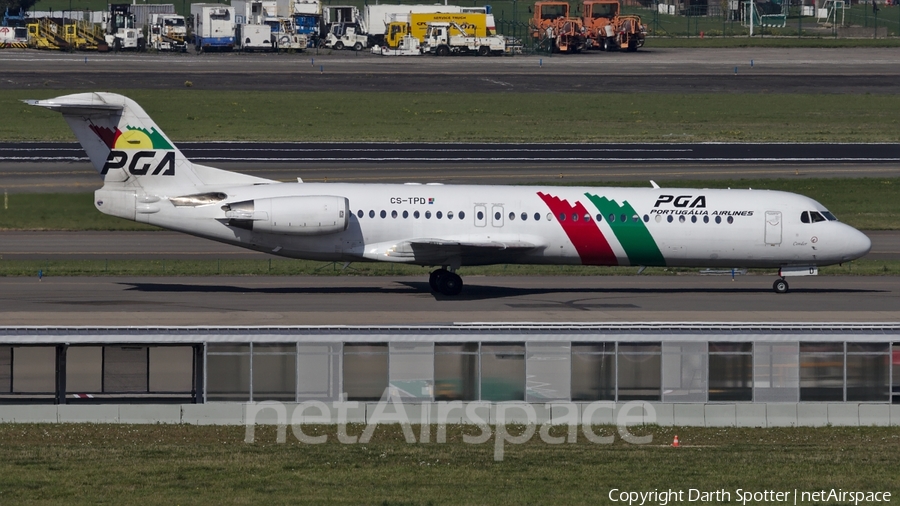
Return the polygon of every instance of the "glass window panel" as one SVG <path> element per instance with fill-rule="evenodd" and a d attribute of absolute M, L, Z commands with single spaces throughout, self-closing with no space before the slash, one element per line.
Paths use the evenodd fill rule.
<path fill-rule="evenodd" d="M 799 343 L 773 343 L 755 342 L 754 347 L 753 363 L 754 371 L 753 381 L 755 402 L 797 402 L 799 398 L 800 375 L 799 370 Z"/>
<path fill-rule="evenodd" d="M 707 402 L 707 343 L 676 343 L 663 343 L 662 360 L 662 381 L 663 401 L 668 402 Z"/>
<path fill-rule="evenodd" d="M 842 354 L 804 353 L 800 352 L 800 401 L 844 401 L 844 355 Z"/>
<path fill-rule="evenodd" d="M 620 343 L 618 349 L 619 353 L 661 353 L 661 343 Z"/>
<path fill-rule="evenodd" d="M 405 399 L 418 400 L 431 400 L 433 395 L 434 377 L 434 365 L 433 343 L 391 343 L 390 348 L 390 383 L 393 393 Z"/>
<path fill-rule="evenodd" d="M 894 343 L 891 356 L 892 358 L 892 390 L 894 397 L 896 403 L 900 403 L 900 378 L 900 343 Z"/>
<path fill-rule="evenodd" d="M 886 354 L 876 355 L 848 355 L 846 360 L 847 382 L 847 401 L 857 401 L 882 402 L 889 401 L 890 363 L 890 356 Z"/>
<path fill-rule="evenodd" d="M 208 355 L 206 360 L 207 390 L 207 399 L 211 401 L 223 401 L 246 402 L 250 400 L 250 354 L 244 355 Z"/>
<path fill-rule="evenodd" d="M 56 352 L 55 347 L 41 347 L 14 347 L 12 352 L 13 362 L 13 373 L 12 387 L 14 393 L 51 393 L 55 391 Z"/>
<path fill-rule="evenodd" d="M 572 358 L 571 397 L 573 401 L 615 400 L 615 355 L 607 354 L 579 354 L 573 353 Z"/>
<path fill-rule="evenodd" d="M 148 392 L 148 348 L 144 346 L 104 346 L 103 391 L 109 393 L 136 392 Z"/>
<path fill-rule="evenodd" d="M 479 399 L 479 364 L 478 343 L 467 343 L 459 345 L 435 345 L 434 370 L 434 399 L 441 401 L 474 401 Z M 451 350 L 459 350 L 455 353 L 448 352 Z M 473 348 L 476 353 L 472 353 Z"/>
<path fill-rule="evenodd" d="M 207 344 L 207 351 L 209 354 L 220 353 L 250 353 L 250 348 L 249 344 Z"/>
<path fill-rule="evenodd" d="M 193 388 L 193 377 L 194 373 L 193 360 L 193 348 L 189 346 L 153 346 L 148 349 L 150 354 L 149 387 L 150 392 L 190 392 Z"/>
<path fill-rule="evenodd" d="M 847 342 L 847 353 L 888 353 L 889 351 L 890 343 L 855 343 Z"/>
<path fill-rule="evenodd" d="M 571 366 L 571 349 L 569 343 L 528 343 L 526 357 L 526 400 L 530 402 L 541 402 L 555 400 L 569 400 L 570 396 Z"/>
<path fill-rule="evenodd" d="M 709 353 L 752 353 L 752 343 L 748 342 L 741 342 L 737 343 L 733 342 L 709 342 Z"/>
<path fill-rule="evenodd" d="M 746 354 L 709 354 L 709 401 L 753 401 L 753 364 L 752 355 Z"/>
<path fill-rule="evenodd" d="M 103 352 L 101 346 L 85 347 L 68 347 L 66 355 L 66 391 L 73 394 L 82 393 L 98 393 L 102 391 L 103 363 L 102 365 Z"/>
<path fill-rule="evenodd" d="M 525 397 L 525 376 L 524 343 L 518 344 L 495 344 L 482 344 L 481 363 L 481 399 L 487 401 L 523 401 Z"/>
<path fill-rule="evenodd" d="M 479 353 L 479 343 L 443 343 L 443 344 L 434 344 L 434 351 L 436 354 L 447 353 Z"/>
<path fill-rule="evenodd" d="M 340 360 L 341 344 L 330 344 L 314 345 L 300 344 L 299 349 L 298 362 L 299 370 L 299 380 L 298 395 L 300 400 L 339 400 L 341 392 L 340 385 Z"/>
<path fill-rule="evenodd" d="M 814 342 L 810 343 L 800 343 L 800 353 L 834 353 L 843 354 L 844 350 L 844 343 L 817 343 Z"/>
<path fill-rule="evenodd" d="M 661 343 L 620 343 L 619 348 L 619 353 L 617 361 L 618 391 L 618 401 L 638 400 L 659 401 L 662 380 L 661 375 Z"/>
<path fill-rule="evenodd" d="M 571 347 L 573 354 L 594 353 L 615 353 L 615 342 L 603 342 L 601 343 L 572 343 Z"/>
<path fill-rule="evenodd" d="M 269 400 L 291 401 L 295 400 L 296 380 L 296 354 L 256 354 L 257 347 L 255 345 L 252 364 L 253 380 L 252 384 L 253 392 L 252 398 L 254 402 Z"/>
<path fill-rule="evenodd" d="M 343 388 L 348 400 L 367 401 L 379 401 L 388 385 L 388 365 L 389 361 L 387 344 L 353 344 L 349 343 L 344 345 L 343 352 Z"/>
<path fill-rule="evenodd" d="M 0 393 L 7 393 L 11 392 L 12 368 L 12 347 L 8 346 L 0 346 Z"/>
<path fill-rule="evenodd" d="M 296 344 L 288 344 L 278 343 L 274 344 L 264 343 L 254 343 L 253 348 L 253 354 L 263 353 L 268 354 L 273 353 L 292 354 L 296 354 Z"/>

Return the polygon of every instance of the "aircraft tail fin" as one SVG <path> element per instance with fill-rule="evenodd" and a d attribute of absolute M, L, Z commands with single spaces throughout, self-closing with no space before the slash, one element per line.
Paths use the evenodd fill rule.
<path fill-rule="evenodd" d="M 75 134 L 95 168 L 104 179 L 105 187 L 142 188 L 149 191 L 177 191 L 249 184 L 273 183 L 274 181 L 208 167 L 190 162 L 138 104 L 125 96 L 103 92 L 94 92 L 68 95 L 45 100 L 25 100 L 27 104 L 43 107 L 61 113 Z"/>

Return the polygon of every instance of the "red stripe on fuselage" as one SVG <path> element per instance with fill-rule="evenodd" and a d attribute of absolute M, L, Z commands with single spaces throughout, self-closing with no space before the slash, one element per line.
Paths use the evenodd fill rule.
<path fill-rule="evenodd" d="M 550 195 L 538 192 L 538 195 L 550 209 L 555 219 L 562 227 L 578 253 L 583 265 L 618 265 L 618 260 L 597 224 L 582 204 L 578 202 L 573 206 L 566 201 Z M 560 220 L 560 214 L 565 215 L 565 220 Z M 573 215 L 578 217 L 577 221 L 572 219 Z M 584 216 L 589 216 L 586 221 Z"/>

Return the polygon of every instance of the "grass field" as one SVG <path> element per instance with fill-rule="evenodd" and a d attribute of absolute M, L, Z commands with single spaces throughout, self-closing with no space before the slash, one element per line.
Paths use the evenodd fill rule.
<path fill-rule="evenodd" d="M 711 141 L 758 142 L 900 142 L 900 95 L 837 94 L 778 94 L 766 89 L 757 94 L 669 94 L 607 93 L 602 95 L 583 93 L 532 94 L 506 93 L 433 93 L 253 92 L 251 101 L 245 92 L 202 90 L 195 87 L 182 90 L 117 90 L 136 100 L 174 141 L 201 140 L 295 141 L 584 142 L 698 142 Z M 23 104 L 19 100 L 48 98 L 70 93 L 64 90 L 5 90 L 0 99 L 5 121 L 0 122 L 0 141 L 74 141 L 74 135 L 56 113 Z"/>
<path fill-rule="evenodd" d="M 824 204 L 841 220 L 857 228 L 869 230 L 900 230 L 900 206 L 896 205 L 900 189 L 900 178 L 817 179 L 793 179 L 726 180 L 656 181 L 663 187 L 687 186 L 697 188 L 745 188 L 783 190 L 806 195 Z M 6 208 L 0 208 L 0 230 L 154 230 L 148 226 L 102 214 L 93 207 L 93 193 L 73 194 L 22 194 L 8 194 Z M 629 182 L 609 182 L 577 183 L 584 186 L 648 186 L 645 181 Z"/>
<path fill-rule="evenodd" d="M 796 428 L 774 429 L 632 427 L 634 434 L 654 436 L 649 445 L 629 445 L 617 437 L 613 445 L 592 444 L 580 434 L 577 444 L 546 445 L 537 435 L 524 445 L 507 445 L 503 462 L 493 461 L 493 439 L 482 445 L 462 444 L 462 434 L 478 435 L 478 427 L 448 426 L 448 443 L 406 444 L 398 426 L 379 426 L 369 444 L 338 444 L 334 425 L 303 429 L 308 435 L 328 434 L 328 443 L 317 445 L 302 444 L 288 431 L 288 443 L 276 444 L 274 427 L 257 427 L 255 443 L 244 443 L 244 428 L 177 425 L 43 425 L 1 424 L 0 429 L 0 502 L 7 504 L 257 504 L 264 499 L 267 504 L 439 505 L 444 504 L 540 505 L 609 504 L 609 490 L 642 491 L 695 488 L 703 491 L 730 490 L 732 504 L 739 504 L 734 491 L 799 490 L 891 491 L 894 499 L 900 491 L 900 475 L 897 471 L 900 437 L 896 428 Z M 363 426 L 349 426 L 348 434 L 361 434 Z M 683 447 L 668 446 L 676 433 Z M 594 428 L 598 433 L 613 434 L 613 428 Z M 562 436 L 564 427 L 557 427 L 551 434 Z"/>

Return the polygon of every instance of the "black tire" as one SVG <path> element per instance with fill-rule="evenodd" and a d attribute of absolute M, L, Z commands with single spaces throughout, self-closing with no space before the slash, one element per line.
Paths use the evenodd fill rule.
<path fill-rule="evenodd" d="M 777 293 L 781 294 L 789 292 L 789 286 L 786 280 L 782 278 L 775 281 L 773 285 L 773 290 Z"/>
<path fill-rule="evenodd" d="M 628 41 L 627 51 L 630 52 L 636 52 L 638 48 L 637 40 L 636 39 L 632 39 Z"/>
<path fill-rule="evenodd" d="M 333 48 L 336 50 L 342 50 L 344 49 L 344 45 L 342 41 L 338 41 L 334 44 Z"/>
<path fill-rule="evenodd" d="M 113 44 L 113 48 L 114 52 L 120 52 L 122 49 L 122 45 L 121 40 L 117 38 L 114 42 Z"/>
<path fill-rule="evenodd" d="M 438 269 L 430 273 L 429 280 L 429 284 L 432 292 L 439 293 L 440 281 L 444 274 L 449 272 L 443 269 Z"/>
<path fill-rule="evenodd" d="M 483 46 L 479 47 L 478 52 L 477 52 L 479 56 L 489 56 L 490 54 L 490 48 L 487 46 Z"/>
<path fill-rule="evenodd" d="M 445 270 L 445 274 L 440 277 L 438 284 L 439 292 L 444 295 L 449 296 L 456 296 L 462 291 L 463 283 L 461 278 L 459 275 Z"/>
<path fill-rule="evenodd" d="M 361 42 L 356 42 L 353 47 L 354 51 L 361 51 L 363 48 L 363 46 Z"/>
<path fill-rule="evenodd" d="M 450 49 L 448 46 L 442 45 L 437 48 L 436 53 L 437 56 L 449 56 L 450 54 Z"/>

